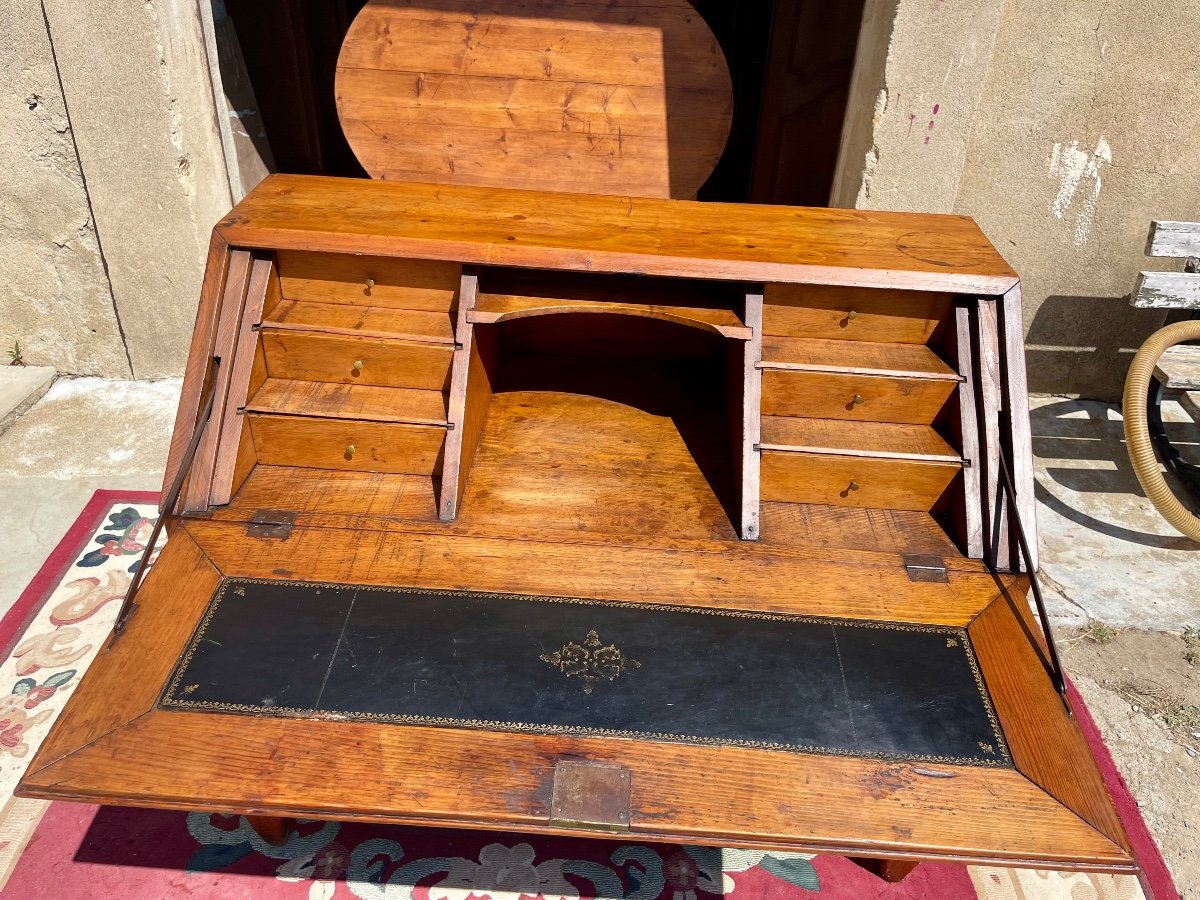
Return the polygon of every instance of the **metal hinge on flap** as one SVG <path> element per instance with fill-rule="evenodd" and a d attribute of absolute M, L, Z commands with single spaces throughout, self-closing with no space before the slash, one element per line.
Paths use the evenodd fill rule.
<path fill-rule="evenodd" d="M 246 535 L 250 537 L 263 538 L 276 538 L 282 540 L 287 540 L 293 530 L 296 512 L 276 509 L 258 509 L 247 522 L 246 529 Z"/>
<path fill-rule="evenodd" d="M 903 561 L 910 581 L 944 583 L 948 583 L 948 571 L 943 558 L 932 554 L 904 554 Z"/>

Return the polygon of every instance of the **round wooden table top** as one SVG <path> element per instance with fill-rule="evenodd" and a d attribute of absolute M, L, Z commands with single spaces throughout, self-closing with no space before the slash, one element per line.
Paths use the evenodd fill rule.
<path fill-rule="evenodd" d="M 691 198 L 716 167 L 729 133 L 733 91 L 723 52 L 702 17 L 684 0 L 371 0 L 354 20 L 340 51 L 335 82 L 341 127 L 360 162 L 374 178 L 601 194 Z"/>

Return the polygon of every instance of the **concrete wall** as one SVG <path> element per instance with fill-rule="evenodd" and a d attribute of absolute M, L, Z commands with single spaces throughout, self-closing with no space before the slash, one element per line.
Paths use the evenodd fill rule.
<path fill-rule="evenodd" d="M 1025 0 L 871 0 L 883 13 L 864 33 L 862 46 L 887 43 L 886 66 L 860 62 L 850 117 L 872 135 L 866 150 L 848 143 L 834 200 L 839 205 L 972 214 L 1023 277 L 1031 389 L 1109 399 L 1118 397 L 1132 351 L 1163 319 L 1162 313 L 1132 311 L 1125 299 L 1140 268 L 1170 268 L 1170 264 L 1142 256 L 1150 219 L 1200 219 L 1200 28 L 1200 0 L 1067 0 L 1054 4 Z"/>
<path fill-rule="evenodd" d="M 126 378 L 132 375 L 120 332 L 54 63 L 52 49 L 39 0 L 8 0 L 0 5 L 0 70 L 6 74 L 0 88 L 0 349 L 8 351 L 18 340 L 28 362 L 51 364 L 64 371 Z"/>
<path fill-rule="evenodd" d="M 0 215 L 1 265 L 17 270 L 0 285 L 0 343 L 23 342 L 27 361 L 54 365 L 66 372 L 143 378 L 181 373 L 196 307 L 208 232 L 231 204 L 196 0 L 9 0 L 0 11 L 0 66 L 19 75 L 0 86 Z M 34 110 L 24 101 L 33 96 L 44 98 Z"/>

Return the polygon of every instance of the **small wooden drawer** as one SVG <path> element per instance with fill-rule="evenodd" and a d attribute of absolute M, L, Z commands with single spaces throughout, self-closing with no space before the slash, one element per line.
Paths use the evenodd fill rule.
<path fill-rule="evenodd" d="M 449 345 L 328 335 L 304 332 L 263 330 L 262 335 L 267 371 L 271 378 L 398 387 L 444 391 L 448 387 L 453 348 Z"/>
<path fill-rule="evenodd" d="M 763 415 L 789 416 L 916 424 L 931 424 L 957 386 L 957 381 L 883 375 L 847 374 L 784 369 L 763 369 L 761 407 Z"/>
<path fill-rule="evenodd" d="M 258 464 L 269 465 L 421 475 L 432 475 L 436 469 L 446 434 L 444 427 L 252 414 L 249 418 Z"/>
<path fill-rule="evenodd" d="M 868 458 L 807 452 L 763 450 L 761 464 L 761 489 L 763 501 L 816 504 L 868 508 L 928 511 L 933 507 L 961 468 L 959 464 L 883 458 Z"/>
<path fill-rule="evenodd" d="M 949 318 L 953 305 L 952 296 L 937 293 L 807 285 L 767 284 L 764 295 L 763 334 L 798 337 L 923 344 L 930 342 Z"/>
<path fill-rule="evenodd" d="M 286 299 L 440 312 L 448 312 L 456 308 L 462 266 L 456 263 L 341 254 L 313 253 L 283 250 L 276 252 L 282 295 Z"/>

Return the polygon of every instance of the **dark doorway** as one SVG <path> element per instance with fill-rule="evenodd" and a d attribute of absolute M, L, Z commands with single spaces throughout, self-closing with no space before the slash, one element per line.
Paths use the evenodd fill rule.
<path fill-rule="evenodd" d="M 692 0 L 724 49 L 733 81 L 735 99 L 733 125 L 723 158 L 699 194 L 699 200 L 827 206 L 837 159 L 864 0 Z M 334 73 L 342 39 L 365 0 L 223 0 L 235 30 L 277 172 L 366 177 L 340 130 L 334 96 Z"/>

